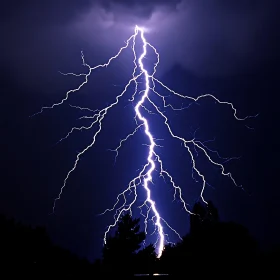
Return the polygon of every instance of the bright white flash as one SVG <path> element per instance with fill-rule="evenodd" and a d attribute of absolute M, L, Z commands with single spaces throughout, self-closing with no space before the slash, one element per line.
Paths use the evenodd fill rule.
<path fill-rule="evenodd" d="M 193 152 L 200 150 L 211 163 L 219 167 L 222 175 L 229 177 L 237 187 L 237 184 L 232 176 L 231 172 L 226 172 L 224 167 L 221 163 L 214 161 L 210 155 L 211 152 L 218 153 L 209 149 L 204 142 L 199 141 L 195 139 L 186 139 L 181 136 L 174 133 L 164 112 L 161 108 L 169 107 L 173 110 L 182 110 L 186 108 L 175 108 L 166 101 L 166 97 L 162 95 L 156 90 L 156 86 L 163 87 L 172 94 L 184 99 L 188 99 L 194 102 L 202 98 L 210 97 L 219 103 L 228 105 L 233 111 L 236 120 L 244 120 L 252 116 L 241 118 L 237 117 L 237 112 L 232 103 L 220 100 L 210 94 L 201 95 L 195 98 L 177 93 L 165 85 L 155 77 L 157 67 L 159 63 L 159 54 L 154 46 L 147 42 L 144 35 L 144 29 L 136 26 L 134 34 L 127 40 L 126 45 L 119 50 L 117 54 L 109 59 L 108 62 L 94 67 L 89 66 L 85 61 L 83 53 L 82 54 L 82 64 L 88 68 L 88 72 L 79 74 L 71 73 L 67 73 L 62 75 L 84 76 L 84 80 L 77 88 L 69 90 L 61 101 L 48 107 L 42 107 L 40 111 L 34 115 L 41 113 L 46 109 L 51 109 L 68 101 L 69 94 L 78 91 L 87 83 L 90 76 L 95 69 L 109 66 L 112 60 L 118 58 L 121 53 L 130 46 L 134 56 L 134 69 L 131 77 L 121 93 L 117 95 L 115 101 L 106 107 L 100 110 L 93 110 L 71 105 L 69 106 L 82 110 L 86 110 L 94 114 L 91 116 L 84 116 L 81 118 L 92 119 L 90 126 L 73 127 L 67 135 L 59 141 L 66 139 L 73 132 L 77 130 L 90 129 L 97 125 L 98 127 L 90 144 L 77 154 L 74 164 L 65 177 L 64 182 L 57 197 L 55 198 L 53 206 L 53 212 L 55 211 L 56 203 L 60 199 L 69 177 L 76 167 L 82 155 L 95 144 L 96 139 L 102 129 L 102 123 L 108 112 L 112 107 L 118 104 L 120 98 L 124 96 L 128 88 L 131 84 L 135 84 L 135 89 L 130 101 L 134 101 L 136 94 L 141 94 L 141 98 L 134 107 L 136 115 L 135 118 L 137 126 L 133 132 L 120 141 L 119 145 L 115 150 L 117 158 L 119 150 L 127 139 L 134 136 L 142 127 L 148 140 L 148 154 L 146 159 L 146 163 L 138 175 L 130 181 L 127 188 L 117 196 L 116 204 L 110 209 L 106 209 L 102 214 L 112 211 L 115 211 L 113 224 L 109 225 L 104 235 L 104 242 L 105 244 L 107 235 L 112 228 L 116 226 L 119 219 L 123 213 L 128 211 L 132 214 L 132 206 L 137 202 L 137 190 L 139 186 L 142 186 L 146 194 L 146 200 L 142 205 L 138 206 L 140 213 L 145 219 L 144 224 L 146 234 L 148 223 L 152 223 L 154 227 L 153 235 L 155 232 L 158 236 L 156 244 L 159 258 L 162 254 L 165 244 L 169 242 L 164 229 L 168 229 L 172 231 L 180 238 L 179 233 L 169 225 L 167 221 L 161 216 L 156 206 L 155 198 L 153 196 L 149 185 L 152 181 L 157 171 L 161 177 L 168 179 L 174 190 L 174 200 L 178 198 L 186 212 L 193 214 L 189 209 L 187 204 L 184 199 L 182 190 L 179 186 L 175 184 L 173 177 L 165 169 L 162 161 L 159 155 L 155 152 L 156 141 L 150 129 L 148 119 L 142 115 L 143 109 L 149 113 L 156 113 L 161 116 L 171 136 L 181 142 L 190 154 L 193 172 L 197 174 L 201 180 L 202 186 L 200 195 L 203 202 L 207 203 L 203 196 L 205 188 L 207 184 L 205 177 L 202 172 L 198 169 Z M 152 74 L 148 73 L 143 61 L 149 49 L 156 55 L 157 61 L 154 66 L 154 70 Z M 135 47 L 137 35 L 141 37 L 142 51 L 141 55 L 137 57 Z M 155 103 L 150 97 L 151 93 L 162 99 L 162 105 Z M 141 91 L 138 90 L 138 83 L 141 77 L 145 82 L 145 88 Z M 148 101 L 154 108 L 154 112 L 149 111 L 143 104 Z M 133 192 L 133 200 L 129 204 L 127 196 Z M 140 73 L 136 74 L 138 68 Z M 231 160 L 219 157 L 224 160 Z"/>

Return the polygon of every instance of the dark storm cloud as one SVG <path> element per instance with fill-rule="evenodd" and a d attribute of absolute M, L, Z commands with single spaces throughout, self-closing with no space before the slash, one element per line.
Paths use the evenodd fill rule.
<path fill-rule="evenodd" d="M 110 16 L 111 23 L 109 26 L 118 34 L 122 21 L 127 25 L 140 24 L 151 29 L 148 38 L 161 52 L 161 70 L 164 71 L 175 63 L 179 63 L 187 69 L 199 75 L 213 76 L 220 75 L 231 75 L 247 69 L 249 67 L 253 68 L 269 60 L 279 59 L 279 42 L 277 34 L 280 27 L 277 12 L 277 1 L 250 0 L 246 1 L 238 0 L 212 0 L 152 1 L 118 1 L 111 1 L 111 6 L 106 11 Z"/>
<path fill-rule="evenodd" d="M 60 0 L 38 1 L 34 0 L 22 1 L 17 0 L 15 1 L 6 1 L 2 4 L 0 13 L 2 21 L 17 24 L 20 22 L 25 25 L 30 24 L 35 25 L 42 24 L 47 25 L 61 24 L 72 21 L 92 7 L 99 6 L 110 12 L 114 10 L 118 6 L 130 9 L 131 12 L 140 12 L 137 16 L 149 17 L 158 6 L 166 6 L 171 8 L 175 8 L 177 4 L 181 2 L 180 0 L 175 0 L 171 1 L 165 0 L 152 0 L 148 1 L 134 0 L 83 0 L 79 1 L 73 0 Z"/>
<path fill-rule="evenodd" d="M 175 9 L 177 4 L 183 1 L 181 0 L 172 0 L 174 1 L 166 0 L 152 0 L 148 1 L 134 0 L 103 0 L 105 1 L 100 0 L 100 3 L 106 10 L 110 11 L 114 11 L 114 10 L 117 6 L 121 6 L 128 9 L 135 15 L 141 17 L 148 18 L 151 16 L 154 11 L 160 7 L 162 7 L 170 9 Z"/>
<path fill-rule="evenodd" d="M 88 42 L 92 48 L 92 52 L 100 52 L 100 49 L 95 49 L 95 43 L 106 41 L 105 37 L 100 36 L 107 21 L 113 18 L 113 22 L 118 21 L 118 15 L 126 11 L 138 21 L 137 18 L 148 18 L 155 10 L 157 6 L 175 6 L 168 4 L 171 1 L 148 1 L 148 4 L 143 5 L 143 1 L 124 1 L 84 0 L 80 1 L 70 0 L 59 0 L 39 1 L 35 0 L 23 1 L 15 0 L 6 2 L 1 4 L 2 34 L 4 41 L 2 45 L 1 60 L 1 70 L 11 76 L 15 81 L 19 79 L 27 85 L 32 86 L 43 81 L 47 84 L 52 80 L 51 74 L 56 73 L 70 61 L 68 57 L 73 57 L 74 53 L 78 56 L 81 49 L 85 49 Z M 126 37 L 129 33 L 124 33 L 118 38 L 122 44 Z M 87 16 L 91 17 L 87 26 L 83 25 Z M 110 48 L 111 42 L 106 46 L 103 45 L 102 49 Z M 112 38 L 113 33 L 108 32 L 108 37 Z M 119 45 L 111 47 L 114 51 Z M 101 52 L 99 57 L 103 58 Z M 77 29 L 78 26 L 82 27 Z"/>
<path fill-rule="evenodd" d="M 15 25 L 21 22 L 25 25 L 30 24 L 57 24 L 64 23 L 68 21 L 72 21 L 75 17 L 77 15 L 89 8 L 93 1 L 91 0 L 83 0 L 79 1 L 71 0 L 60 0 L 38 1 L 34 0 L 22 1 L 17 0 L 13 1 L 8 0 L 3 4 L 4 1 L 2 1 L 1 14 L 1 18 L 10 23 L 14 23 Z"/>
<path fill-rule="evenodd" d="M 177 5 L 176 13 L 172 15 L 161 16 L 160 31 L 162 34 L 159 46 L 165 45 L 162 50 L 162 56 L 167 57 L 168 52 L 173 48 L 173 59 L 191 71 L 195 71 L 198 75 L 230 75 L 238 73 L 243 69 L 250 67 L 253 68 L 265 61 L 279 58 L 277 34 L 279 27 L 279 21 L 276 13 L 277 9 L 277 5 L 276 1 L 268 1 L 268 2 L 256 0 L 242 1 L 221 1 L 223 0 L 199 1 L 186 0 Z"/>
<path fill-rule="evenodd" d="M 40 1 L 31 0 L 27 1 L 6 1 L 1 8 L 2 25 L 4 42 L 1 54 L 1 66 L 6 72 L 10 71 L 14 78 L 20 79 L 30 85 L 45 79 L 46 73 L 53 73 L 66 68 L 73 59 L 73 55 L 79 56 L 79 50 L 88 48 L 87 53 L 97 54 L 101 61 L 106 59 L 106 55 L 114 53 L 131 33 L 135 24 L 139 24 L 149 28 L 150 32 L 147 36 L 151 43 L 155 45 L 161 53 L 161 69 L 159 73 L 167 70 L 177 63 L 181 64 L 184 68 L 202 75 L 227 75 L 235 73 L 238 69 L 259 63 L 268 59 L 274 59 L 279 57 L 279 46 L 277 33 L 279 29 L 276 1 L 246 0 L 248 1 L 196 0 L 169 1 L 165 0 L 144 1 L 128 0 L 85 0 L 81 1 L 67 0 L 58 0 Z"/>
<path fill-rule="evenodd" d="M 4 72 L 14 83 L 18 82 L 29 87 L 40 87 L 40 83 L 49 84 L 56 73 L 65 62 L 64 53 L 68 52 L 67 48 L 74 49 L 70 46 L 74 43 L 74 39 L 67 31 L 68 24 L 76 20 L 88 10 L 92 6 L 92 1 L 88 0 L 79 1 L 71 0 L 59 0 L 39 1 L 33 0 L 23 1 L 15 0 L 9 1 L 1 2 L 1 26 L 3 39 L 1 57 L 1 72 Z"/>

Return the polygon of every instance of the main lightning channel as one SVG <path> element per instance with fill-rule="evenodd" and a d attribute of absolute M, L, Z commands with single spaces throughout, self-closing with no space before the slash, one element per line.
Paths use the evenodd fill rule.
<path fill-rule="evenodd" d="M 150 167 L 144 180 L 144 184 L 143 184 L 147 194 L 147 198 L 146 200 L 151 206 L 153 213 L 155 214 L 156 220 L 155 224 L 158 229 L 159 237 L 158 257 L 160 257 L 164 248 L 164 238 L 163 227 L 161 223 L 161 218 L 159 213 L 156 207 L 155 202 L 151 197 L 151 191 L 148 186 L 148 184 L 152 179 L 152 174 L 155 168 L 155 163 L 153 159 L 154 153 L 154 148 L 156 144 L 152 135 L 150 131 L 149 125 L 147 119 L 143 117 L 140 111 L 140 108 L 148 97 L 150 86 L 150 77 L 148 73 L 143 64 L 143 59 L 147 53 L 147 42 L 144 35 L 144 31 L 136 25 L 136 29 L 140 31 L 141 37 L 143 44 L 143 52 L 139 58 L 138 62 L 141 70 L 144 74 L 145 80 L 145 89 L 144 93 L 142 97 L 135 107 L 135 111 L 138 118 L 144 123 L 145 131 L 150 143 L 149 148 L 149 152 L 147 160 L 150 165 Z"/>

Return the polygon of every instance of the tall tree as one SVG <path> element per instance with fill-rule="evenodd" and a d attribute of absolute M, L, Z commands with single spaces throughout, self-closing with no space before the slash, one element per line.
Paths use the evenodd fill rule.
<path fill-rule="evenodd" d="M 196 215 L 191 215 L 190 220 L 190 232 L 191 234 L 195 234 L 199 231 L 203 230 L 208 227 L 217 224 L 219 221 L 219 217 L 217 208 L 214 205 L 210 200 L 207 205 L 203 205 L 199 202 L 196 203 L 193 208 L 193 213 Z"/>
<path fill-rule="evenodd" d="M 156 268 L 157 262 L 157 256 L 155 250 L 155 248 L 153 244 L 150 244 L 138 252 L 136 258 L 135 272 L 139 273 L 143 273 L 152 275 L 153 273 L 157 272 L 157 266 Z"/>
<path fill-rule="evenodd" d="M 116 275 L 119 274 L 133 274 L 134 261 L 136 256 L 137 251 L 141 248 L 141 245 L 145 239 L 145 233 L 140 231 L 140 224 L 139 226 L 140 219 L 134 219 L 128 214 L 124 214 L 120 219 L 117 225 L 117 229 L 114 236 L 108 237 L 106 244 L 103 249 L 103 262 L 105 266 L 106 270 L 105 272 Z"/>

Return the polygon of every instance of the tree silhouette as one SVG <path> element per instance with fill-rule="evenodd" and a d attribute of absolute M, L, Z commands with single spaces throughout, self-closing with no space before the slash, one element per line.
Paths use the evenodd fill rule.
<path fill-rule="evenodd" d="M 128 214 L 124 214 L 120 219 L 117 225 L 117 229 L 114 236 L 108 237 L 105 245 L 103 249 L 103 262 L 106 273 L 117 275 L 122 274 L 122 275 L 129 274 L 129 275 L 133 274 L 133 270 L 135 269 L 135 261 L 137 252 L 141 247 L 141 245 L 145 239 L 145 233 L 140 231 L 140 224 L 139 226 L 140 219 L 134 219 Z"/>
<path fill-rule="evenodd" d="M 196 215 L 191 215 L 190 218 L 190 233 L 192 234 L 196 234 L 202 230 L 212 225 L 216 225 L 219 221 L 219 217 L 217 208 L 215 207 L 211 201 L 210 200 L 206 206 L 203 205 L 199 202 L 196 203 L 193 208 L 193 213 Z"/>
<path fill-rule="evenodd" d="M 64 276 L 72 276 L 76 273 L 80 276 L 82 274 L 91 270 L 90 262 L 82 260 L 66 249 L 54 245 L 49 237 L 45 228 L 27 226 L 12 219 L 8 219 L 0 214 L 0 254 L 1 272 L 4 279 L 4 269 L 8 269 L 10 277 L 12 275 L 28 276 L 28 280 L 32 276 L 36 276 L 36 279 L 43 275 L 37 273 L 44 272 L 44 276 L 52 276 L 55 274 L 62 272 Z"/>
<path fill-rule="evenodd" d="M 122 216 L 117 226 L 115 234 L 108 238 L 103 250 L 103 259 L 91 264 L 87 260 L 82 260 L 69 251 L 53 244 L 45 229 L 41 227 L 33 227 L 24 225 L 12 219 L 8 219 L 0 215 L 0 256 L 1 268 L 0 277 L 6 275 L 5 269 L 8 269 L 8 276 L 26 276 L 30 279 L 43 277 L 51 277 L 59 275 L 67 278 L 68 276 L 86 279 L 99 278 L 106 276 L 120 276 L 126 279 L 136 273 L 167 273 L 177 279 L 188 276 L 199 275 L 199 277 L 207 277 L 224 278 L 243 275 L 255 276 L 264 274 L 274 276 L 278 272 L 276 262 L 280 256 L 280 247 L 275 246 L 268 251 L 261 251 L 247 229 L 241 225 L 231 222 L 220 222 L 217 210 L 210 201 L 206 206 L 196 202 L 192 210 L 196 215 L 191 215 L 190 226 L 190 233 L 183 237 L 183 240 L 175 245 L 166 245 L 161 258 L 157 258 L 152 244 L 140 249 L 146 234 L 140 230 L 139 219 L 134 219 L 128 214 Z"/>
<path fill-rule="evenodd" d="M 150 244 L 138 252 L 135 259 L 134 271 L 137 273 L 146 273 L 151 275 L 157 271 L 157 266 L 156 268 L 157 262 L 157 254 L 156 256 L 155 248 L 153 244 Z"/>
<path fill-rule="evenodd" d="M 160 265 L 161 271 L 173 275 L 186 275 L 199 272 L 199 276 L 205 276 L 223 274 L 228 268 L 231 273 L 239 271 L 244 271 L 249 268 L 248 262 L 253 260 L 257 254 L 257 248 L 255 240 L 251 237 L 247 229 L 240 225 L 230 222 L 223 222 L 219 221 L 218 211 L 210 201 L 206 207 L 200 203 L 196 203 L 193 208 L 193 214 L 190 218 L 190 233 L 185 236 L 182 241 L 173 246 L 166 246 L 160 261 Z"/>

